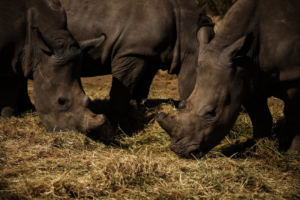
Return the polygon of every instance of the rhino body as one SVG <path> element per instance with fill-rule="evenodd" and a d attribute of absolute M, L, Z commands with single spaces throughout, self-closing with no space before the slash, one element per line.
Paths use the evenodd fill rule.
<path fill-rule="evenodd" d="M 211 23 L 211 19 L 203 15 L 197 1 L 193 0 L 128 0 L 124 1 L 120 0 L 60 0 L 62 5 L 66 11 L 68 19 L 68 27 L 77 41 L 98 38 L 103 32 L 106 36 L 106 40 L 100 47 L 96 47 L 90 50 L 84 57 L 84 62 L 82 72 L 82 76 L 94 76 L 108 74 L 112 74 L 113 78 L 110 94 L 111 107 L 115 117 L 119 122 L 124 117 L 131 99 L 135 99 L 137 104 L 148 96 L 150 85 L 155 75 L 159 69 L 166 70 L 171 74 L 177 74 L 179 83 L 179 91 L 181 99 L 187 99 L 191 93 L 194 87 L 199 45 L 197 38 L 197 32 L 201 26 Z M 215 36 L 212 25 L 208 31 L 211 37 Z"/>
<path fill-rule="evenodd" d="M 172 137 L 170 148 L 181 156 L 191 158 L 195 156 L 201 157 L 220 142 L 229 132 L 237 118 L 241 104 L 245 106 L 253 124 L 253 136 L 255 140 L 269 135 L 272 127 L 272 118 L 267 103 L 267 98 L 271 96 L 277 97 L 283 100 L 285 104 L 284 112 L 289 132 L 294 138 L 288 152 L 300 154 L 300 56 L 300 1 L 296 0 L 239 0 L 226 14 L 213 40 L 202 49 L 199 54 L 196 85 L 191 95 L 187 100 L 180 103 L 178 115 L 170 116 L 164 113 L 158 115 L 157 120 L 160 124 Z"/>
<path fill-rule="evenodd" d="M 65 13 L 58 0 L 1 0 L 0 5 L 0 109 L 1 117 L 5 118 L 9 118 L 33 107 L 28 96 L 27 89 L 27 79 L 34 79 L 34 99 L 37 112 L 42 122 L 49 131 L 71 130 L 82 131 L 90 131 L 98 129 L 105 121 L 104 116 L 100 115 L 98 116 L 89 111 L 88 106 L 90 99 L 85 95 L 80 82 L 80 69 L 82 57 L 82 52 L 79 45 L 67 29 Z"/>

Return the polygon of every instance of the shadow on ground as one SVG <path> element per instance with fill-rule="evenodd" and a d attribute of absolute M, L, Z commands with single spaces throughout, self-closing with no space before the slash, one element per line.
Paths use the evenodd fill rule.
<path fill-rule="evenodd" d="M 142 130 L 151 122 L 156 118 L 157 112 L 149 112 L 149 109 L 157 107 L 163 104 L 171 104 L 177 107 L 180 101 L 171 99 L 148 99 L 143 103 L 136 108 L 138 109 L 132 108 L 129 109 L 124 121 L 120 124 L 115 123 L 112 114 L 110 110 L 110 104 L 109 100 L 94 99 L 91 103 L 90 107 L 91 111 L 97 114 L 103 114 L 108 118 L 108 123 L 103 126 L 101 130 L 97 131 L 87 134 L 87 136 L 96 141 L 102 142 L 107 145 L 121 146 L 121 145 L 116 139 L 120 135 L 125 135 L 131 137 L 138 132 Z M 127 147 L 122 146 L 122 149 Z"/>
<path fill-rule="evenodd" d="M 292 142 L 294 136 L 290 134 L 285 122 L 285 118 L 281 118 L 273 125 L 273 129 L 270 137 L 266 138 L 270 141 L 277 141 L 276 150 L 286 152 L 289 148 L 291 146 Z M 238 158 L 244 158 L 248 157 L 251 153 L 256 151 L 258 145 L 264 144 L 265 140 L 263 139 L 257 141 L 253 139 L 249 139 L 245 142 L 243 142 L 237 141 L 222 151 L 223 152 L 221 153 L 227 157 Z"/>

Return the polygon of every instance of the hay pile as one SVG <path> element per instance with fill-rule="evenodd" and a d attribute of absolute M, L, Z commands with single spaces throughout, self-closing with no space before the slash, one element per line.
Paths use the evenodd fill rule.
<path fill-rule="evenodd" d="M 300 156 L 287 155 L 284 151 L 286 138 L 284 136 L 285 130 L 282 110 L 283 104 L 279 99 L 271 98 L 269 102 L 274 119 L 274 137 L 262 140 L 251 149 L 241 152 L 241 147 L 246 140 L 251 138 L 252 128 L 250 120 L 247 114 L 241 113 L 232 131 L 223 141 L 201 160 L 182 160 L 169 150 L 169 137 L 154 120 L 156 115 L 163 110 L 169 113 L 176 113 L 174 102 L 167 99 L 178 99 L 176 83 L 176 78 L 161 72 L 151 87 L 150 99 L 136 111 L 131 111 L 133 131 L 131 138 L 128 133 L 119 130 L 113 130 L 108 124 L 99 135 L 88 136 L 74 132 L 58 134 L 47 133 L 43 127 L 36 113 L 29 113 L 17 118 L 6 120 L 0 118 L 0 199 L 60 199 L 69 198 L 92 199 L 199 199 L 203 198 L 214 199 L 258 198 L 265 199 L 300 199 Z M 87 93 L 94 101 L 93 105 L 95 109 L 103 107 L 107 102 L 110 85 L 110 76 L 82 80 Z"/>

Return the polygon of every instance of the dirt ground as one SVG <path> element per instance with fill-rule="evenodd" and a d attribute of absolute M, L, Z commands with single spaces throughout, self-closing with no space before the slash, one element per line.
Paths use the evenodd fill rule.
<path fill-rule="evenodd" d="M 149 99 L 161 98 L 165 98 L 165 93 L 167 93 L 169 98 L 175 99 L 179 99 L 177 80 L 176 75 L 169 75 L 167 72 L 163 71 L 159 71 L 156 77 L 155 77 L 151 86 L 150 92 Z M 82 78 L 82 82 L 85 89 L 87 95 L 92 97 L 95 98 L 109 98 L 109 91 L 111 87 L 112 76 L 111 75 L 107 75 L 105 76 L 101 76 L 89 78 Z"/>

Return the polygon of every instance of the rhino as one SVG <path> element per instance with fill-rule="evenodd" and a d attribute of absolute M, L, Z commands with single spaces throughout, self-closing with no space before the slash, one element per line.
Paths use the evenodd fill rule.
<path fill-rule="evenodd" d="M 104 34 L 107 36 L 103 45 L 90 49 L 84 56 L 82 71 L 82 76 L 85 77 L 112 74 L 113 79 L 110 94 L 111 110 L 117 122 L 123 121 L 125 115 L 131 102 L 135 106 L 139 104 L 142 100 L 147 98 L 152 80 L 159 69 L 166 70 L 171 74 L 178 74 L 179 92 L 181 99 L 187 99 L 193 90 L 195 82 L 198 53 L 201 46 L 197 39 L 198 30 L 202 27 L 208 27 L 204 30 L 211 38 L 215 37 L 211 19 L 203 14 L 203 12 L 196 0 L 125 0 L 96 0 L 92 1 L 88 0 L 59 0 L 66 11 L 68 19 L 68 27 L 77 41 L 96 39 Z"/>
<path fill-rule="evenodd" d="M 253 141 L 267 136 L 271 133 L 272 125 L 272 118 L 267 103 L 267 98 L 273 96 L 282 99 L 285 104 L 284 112 L 290 136 L 292 136 L 293 140 L 288 152 L 299 154 L 300 150 L 300 68 L 300 13 L 300 1 L 296 0 L 238 0 L 231 8 L 225 16 L 218 29 L 214 38 L 203 47 L 199 53 L 196 84 L 192 93 L 188 99 L 179 103 L 178 113 L 172 116 L 165 113 L 159 113 L 156 120 L 160 125 L 171 137 L 170 149 L 183 158 L 200 158 L 219 143 L 230 131 L 238 116 L 242 104 L 247 110 L 253 126 Z M 201 44 L 209 40 L 207 35 L 200 30 L 199 39 Z"/>
<path fill-rule="evenodd" d="M 0 113 L 2 118 L 9 118 L 33 107 L 29 98 L 27 91 L 27 79 L 34 79 L 34 88 L 33 93 L 36 110 L 41 121 L 48 131 L 65 131 L 70 130 L 86 132 L 98 130 L 106 120 L 104 115 L 96 115 L 89 110 L 90 98 L 85 95 L 81 84 L 80 75 L 82 55 L 82 50 L 67 28 L 67 22 L 65 13 L 58 0 L 2 0 L 0 3 L 0 95 Z M 102 42 L 98 41 L 83 41 L 82 46 L 85 48 L 90 48 Z"/>

